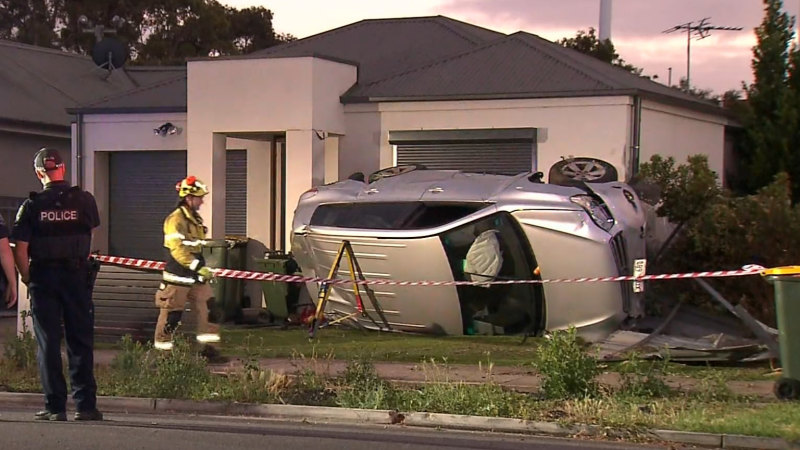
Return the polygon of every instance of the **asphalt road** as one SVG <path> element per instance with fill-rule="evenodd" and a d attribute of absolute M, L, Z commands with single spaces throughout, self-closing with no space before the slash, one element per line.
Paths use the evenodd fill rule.
<path fill-rule="evenodd" d="M 337 424 L 318 424 L 249 418 L 200 416 L 107 414 L 104 422 L 38 422 L 33 420 L 33 410 L 17 409 L 7 410 L 0 411 L 0 447 L 5 450 L 40 449 L 125 449 L 167 450 L 242 449 L 320 450 L 329 449 L 370 450 L 401 449 L 406 450 L 437 449 L 489 449 L 498 450 L 543 449 L 564 450 L 571 449 L 594 450 L 659 448 L 651 446 L 638 446 L 615 443 L 528 436 L 419 429 L 394 426 L 364 426 Z"/>

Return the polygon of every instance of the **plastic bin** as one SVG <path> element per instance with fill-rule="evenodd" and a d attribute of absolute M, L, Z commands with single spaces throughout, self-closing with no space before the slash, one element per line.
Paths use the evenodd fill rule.
<path fill-rule="evenodd" d="M 776 316 L 779 335 L 780 358 L 782 369 L 782 377 L 775 383 L 774 392 L 779 399 L 788 400 L 800 400 L 800 266 L 789 266 L 765 270 L 763 274 L 774 287 Z"/>
<path fill-rule="evenodd" d="M 291 283 L 268 281 L 263 281 L 261 284 L 268 312 L 276 319 L 286 319 L 289 315 L 296 307 L 299 298 L 300 286 L 296 283 Z M 290 275 L 299 272 L 299 267 L 290 254 L 279 252 L 266 252 L 264 259 L 257 259 L 255 262 L 260 271 L 281 274 L 286 274 Z"/>
<path fill-rule="evenodd" d="M 202 253 L 207 266 L 213 268 L 224 268 L 236 270 L 245 270 L 247 238 L 230 237 L 225 239 L 213 240 L 207 240 L 203 247 Z M 237 320 L 241 316 L 244 293 L 244 287 L 243 280 L 239 279 L 217 277 L 211 282 L 216 302 L 212 308 L 212 314 L 221 321 Z"/>

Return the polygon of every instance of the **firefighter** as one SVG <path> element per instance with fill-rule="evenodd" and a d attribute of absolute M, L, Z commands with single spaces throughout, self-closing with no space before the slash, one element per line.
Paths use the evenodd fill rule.
<path fill-rule="evenodd" d="M 175 209 L 168 215 L 163 224 L 164 244 L 168 253 L 160 287 L 155 296 L 155 303 L 160 309 L 154 337 L 154 348 L 161 350 L 171 350 L 173 334 L 180 323 L 183 312 L 187 302 L 191 304 L 191 310 L 196 316 L 197 331 L 196 340 L 201 344 L 205 345 L 204 352 L 213 355 L 217 353 L 209 344 L 220 342 L 219 327 L 208 320 L 208 302 L 214 297 L 209 282 L 214 275 L 213 271 L 205 265 L 202 250 L 207 231 L 198 212 L 209 190 L 205 184 L 192 175 L 175 184 L 179 197 L 179 201 Z"/>
<path fill-rule="evenodd" d="M 89 260 L 92 232 L 100 223 L 95 198 L 90 193 L 69 185 L 64 179 L 65 167 L 59 152 L 55 149 L 43 148 L 34 156 L 34 170 L 45 190 L 31 194 L 19 209 L 11 235 L 15 243 L 14 254 L 22 282 L 27 284 L 30 296 L 35 335 L 38 347 L 37 357 L 45 400 L 45 410 L 35 413 L 36 420 L 66 421 L 67 389 L 62 369 L 61 344 L 61 324 L 63 320 L 69 367 L 70 384 L 77 411 L 74 420 L 103 420 L 103 415 L 96 408 L 96 383 L 93 371 L 94 311 L 91 295 L 92 270 Z"/>

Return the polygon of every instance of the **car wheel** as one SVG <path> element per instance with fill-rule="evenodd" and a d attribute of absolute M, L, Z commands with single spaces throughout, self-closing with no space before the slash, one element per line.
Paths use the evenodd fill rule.
<path fill-rule="evenodd" d="M 551 167 L 549 173 L 549 182 L 552 184 L 563 184 L 570 185 L 581 182 L 590 182 L 600 183 L 618 181 L 618 176 L 617 171 L 614 166 L 607 162 L 599 159 L 593 158 L 580 157 L 563 160 L 558 162 Z"/>
<path fill-rule="evenodd" d="M 776 397 L 781 400 L 796 400 L 800 399 L 800 380 L 793 379 L 784 377 L 776 381 L 773 391 Z"/>
<path fill-rule="evenodd" d="M 416 170 L 425 168 L 424 166 L 415 164 L 408 165 L 402 165 L 386 168 L 373 173 L 369 177 L 368 183 L 371 183 L 378 180 L 395 176 L 410 172 Z"/>

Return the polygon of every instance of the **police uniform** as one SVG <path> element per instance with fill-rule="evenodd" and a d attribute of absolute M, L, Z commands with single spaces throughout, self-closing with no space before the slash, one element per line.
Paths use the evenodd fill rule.
<path fill-rule="evenodd" d="M 172 336 L 179 324 L 187 302 L 192 304 L 190 309 L 195 316 L 197 327 L 197 341 L 206 344 L 220 341 L 219 327 L 208 320 L 208 301 L 213 298 L 213 292 L 209 284 L 210 269 L 206 266 L 201 250 L 208 231 L 199 215 L 182 200 L 177 207 L 168 215 L 163 224 L 164 246 L 167 250 L 166 264 L 162 276 L 162 283 L 155 297 L 155 303 L 160 309 L 154 337 L 154 345 L 157 349 L 168 350 L 172 348 Z M 182 199 L 189 195 L 201 196 L 209 193 L 204 185 L 193 176 L 179 182 L 176 187 Z"/>
<path fill-rule="evenodd" d="M 52 420 L 65 420 L 67 389 L 62 369 L 61 350 L 61 324 L 63 319 L 69 366 L 70 382 L 79 420 L 98 420 L 102 418 L 96 407 L 96 384 L 93 372 L 94 311 L 91 295 L 89 259 L 92 230 L 99 225 L 99 215 L 94 196 L 64 181 L 53 181 L 46 184 L 43 191 L 31 194 L 19 209 L 12 231 L 12 239 L 16 242 L 27 242 L 30 265 L 28 288 L 30 296 L 35 335 L 38 346 L 37 357 L 45 399 L 46 412 L 51 416 L 36 417 Z M 51 159 L 63 165 L 57 153 Z M 44 149 L 37 154 L 38 160 Z"/>

